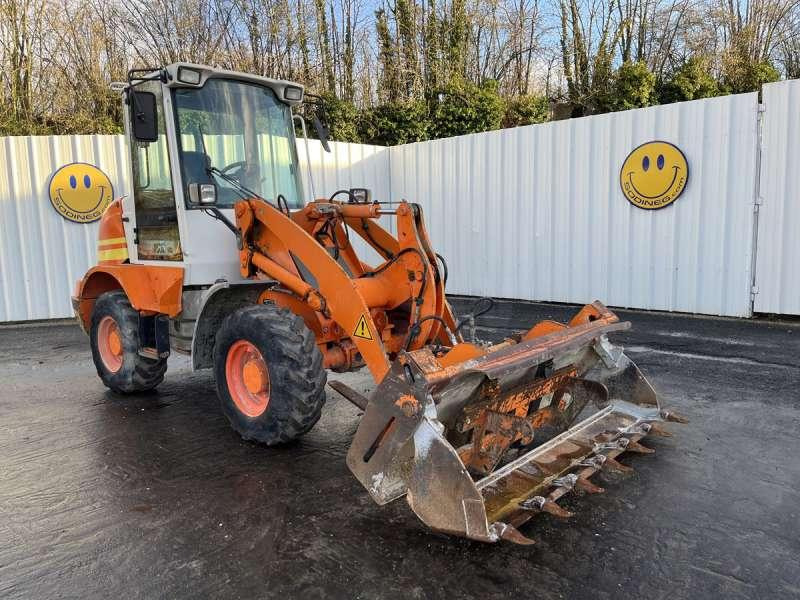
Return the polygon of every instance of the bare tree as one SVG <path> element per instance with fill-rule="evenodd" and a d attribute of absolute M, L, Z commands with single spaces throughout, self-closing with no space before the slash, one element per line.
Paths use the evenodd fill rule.
<path fill-rule="evenodd" d="M 608 109 L 615 77 L 623 64 L 645 65 L 658 81 L 666 81 L 691 60 L 704 66 L 726 91 L 756 90 L 762 81 L 776 76 L 775 66 L 787 77 L 800 76 L 800 0 L 381 0 L 377 4 L 363 0 L 0 0 L 0 133 L 119 130 L 119 99 L 109 91 L 109 82 L 125 78 L 127 70 L 188 60 L 303 82 L 311 91 L 324 92 L 363 109 L 385 102 L 430 101 L 448 87 L 496 81 L 498 93 L 509 98 L 539 94 L 562 101 L 572 115 Z"/>

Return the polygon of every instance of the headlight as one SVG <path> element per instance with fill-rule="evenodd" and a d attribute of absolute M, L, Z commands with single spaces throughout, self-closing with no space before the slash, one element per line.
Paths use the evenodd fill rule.
<path fill-rule="evenodd" d="M 284 99 L 288 101 L 301 101 L 303 97 L 303 89 L 299 87 L 293 86 L 286 86 L 284 89 Z"/>

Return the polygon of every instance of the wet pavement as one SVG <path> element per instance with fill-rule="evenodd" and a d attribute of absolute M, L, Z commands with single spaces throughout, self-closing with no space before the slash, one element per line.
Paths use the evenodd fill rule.
<path fill-rule="evenodd" d="M 73 325 L 0 327 L 0 598 L 197 598 L 201 597 L 484 598 L 800 598 L 800 326 L 796 323 L 726 320 L 619 311 L 635 328 L 617 337 L 663 397 L 663 402 L 691 418 L 689 426 L 671 425 L 675 438 L 646 438 L 656 455 L 622 457 L 636 472 L 627 478 L 595 477 L 607 493 L 593 496 L 570 495 L 564 505 L 577 513 L 569 522 L 544 514 L 521 528 L 537 545 L 485 544 L 429 533 L 402 501 L 377 507 L 348 471 L 344 458 L 360 412 L 330 389 L 322 419 L 308 435 L 286 448 L 272 449 L 244 442 L 230 429 L 218 408 L 210 372 L 191 373 L 185 357 L 171 357 L 167 378 L 156 393 L 124 398 L 105 390 L 95 373 L 86 337 Z M 574 307 L 504 302 L 480 321 L 479 336 L 494 340 L 543 318 L 567 319 Z M 336 376 L 364 392 L 373 388 L 367 371 Z"/>

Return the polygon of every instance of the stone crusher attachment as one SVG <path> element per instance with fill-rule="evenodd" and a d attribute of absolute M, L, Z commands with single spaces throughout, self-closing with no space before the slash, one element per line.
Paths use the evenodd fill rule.
<path fill-rule="evenodd" d="M 670 435 L 660 424 L 665 421 L 688 422 L 682 417 L 662 409 L 653 388 L 621 348 L 610 344 L 606 334 L 631 327 L 599 302 L 584 307 L 567 326 L 546 320 L 519 337 L 488 347 L 484 354 L 461 360 L 452 352 L 439 358 L 429 347 L 400 355 L 371 397 L 347 457 L 348 466 L 378 504 L 384 504 L 405 495 L 412 510 L 431 529 L 487 542 L 503 539 L 522 544 L 534 543 L 516 529 L 537 513 L 546 512 L 559 517 L 572 516 L 556 500 L 575 488 L 591 493 L 604 491 L 588 479 L 599 470 L 631 471 L 616 459 L 623 452 L 653 453 L 639 442 L 645 435 Z"/>

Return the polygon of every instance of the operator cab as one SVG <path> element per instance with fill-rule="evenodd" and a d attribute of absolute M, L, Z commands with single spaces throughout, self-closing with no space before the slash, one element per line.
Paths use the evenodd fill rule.
<path fill-rule="evenodd" d="M 232 282 L 240 279 L 236 241 L 219 220 L 234 221 L 232 208 L 237 201 L 250 197 L 260 197 L 287 208 L 301 208 L 305 202 L 296 147 L 292 110 L 303 102 L 304 89 L 298 84 L 181 62 L 163 68 L 131 71 L 125 91 L 125 121 L 131 156 L 132 198 L 124 199 L 125 226 L 132 262 L 167 261 L 185 266 L 185 285 L 207 285 L 222 278 Z"/>

